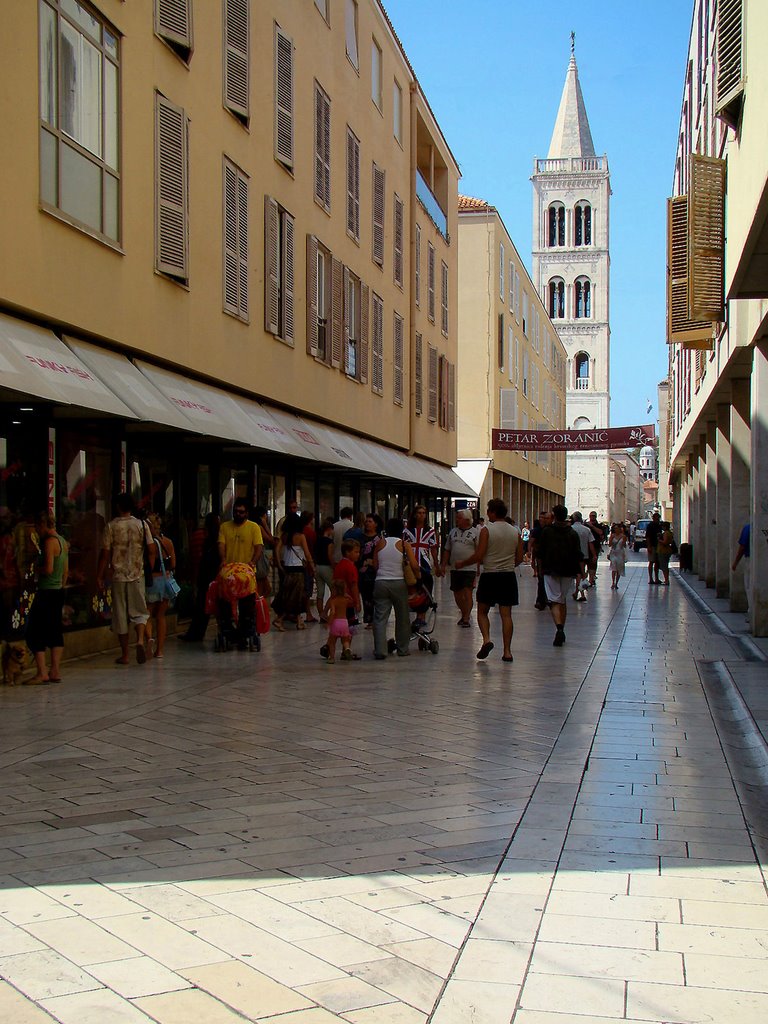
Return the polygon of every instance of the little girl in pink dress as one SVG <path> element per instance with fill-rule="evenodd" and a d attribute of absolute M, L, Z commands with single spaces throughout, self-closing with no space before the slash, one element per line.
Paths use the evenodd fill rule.
<path fill-rule="evenodd" d="M 329 623 L 327 663 L 331 664 L 335 662 L 335 651 L 337 638 L 341 638 L 342 646 L 341 660 L 359 660 L 359 656 L 353 655 L 351 649 L 351 643 L 352 637 L 347 616 L 347 610 L 349 603 L 344 580 L 332 580 L 330 588 L 330 597 L 324 609 L 324 615 Z"/>

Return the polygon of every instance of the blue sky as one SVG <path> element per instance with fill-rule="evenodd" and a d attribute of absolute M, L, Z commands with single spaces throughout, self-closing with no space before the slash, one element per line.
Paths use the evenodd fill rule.
<path fill-rule="evenodd" d="M 475 0 L 471 5 L 450 0 L 383 0 L 461 171 L 460 192 L 485 199 L 497 207 L 529 271 L 531 262 L 532 192 L 530 181 L 534 157 L 546 157 L 570 56 L 570 31 L 575 30 L 577 66 L 596 152 L 608 156 L 613 194 L 611 202 L 611 425 L 643 424 L 657 417 L 656 384 L 668 374 L 665 338 L 666 199 L 671 189 L 692 10 L 691 0 L 503 0 Z M 647 397 L 653 402 L 653 413 L 646 417 Z"/>

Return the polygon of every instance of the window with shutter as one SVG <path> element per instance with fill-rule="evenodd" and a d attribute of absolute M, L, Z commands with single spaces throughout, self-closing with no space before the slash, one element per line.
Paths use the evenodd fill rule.
<path fill-rule="evenodd" d="M 429 241 L 428 243 L 428 279 L 427 283 L 428 291 L 428 317 L 430 321 L 434 323 L 435 317 L 435 249 Z"/>
<path fill-rule="evenodd" d="M 383 300 L 374 292 L 372 300 L 372 355 L 371 378 L 371 390 L 378 395 L 383 395 Z"/>
<path fill-rule="evenodd" d="M 438 396 L 439 418 L 439 425 L 441 429 L 448 430 L 449 426 L 448 410 L 449 406 L 449 364 L 447 358 L 442 355 L 439 358 L 438 369 Z"/>
<path fill-rule="evenodd" d="M 688 196 L 684 195 L 668 199 L 667 236 L 667 340 L 669 344 L 680 343 L 692 347 L 700 346 L 711 347 L 713 335 L 713 324 L 708 321 L 692 321 L 689 316 L 688 305 L 688 275 L 689 269 L 688 246 Z"/>
<path fill-rule="evenodd" d="M 520 379 L 520 363 L 519 340 L 516 336 L 514 343 L 514 379 L 515 387 L 519 389 Z"/>
<path fill-rule="evenodd" d="M 373 226 L 372 259 L 378 266 L 383 267 L 384 259 L 384 228 L 385 206 L 385 172 L 374 163 L 372 169 L 373 173 L 372 212 Z"/>
<path fill-rule="evenodd" d="M 504 430 L 516 430 L 516 390 L 509 388 L 499 388 L 499 429 Z"/>
<path fill-rule="evenodd" d="M 191 57 L 193 48 L 192 25 L 192 0 L 155 0 L 154 20 L 156 34 L 162 39 L 187 63 Z"/>
<path fill-rule="evenodd" d="M 510 383 L 514 383 L 514 337 L 512 324 L 509 323 L 507 333 L 507 357 L 509 362 L 508 371 Z"/>
<path fill-rule="evenodd" d="M 396 80 L 393 82 L 393 133 L 396 141 L 402 145 L 402 129 L 403 93 L 402 88 Z"/>
<path fill-rule="evenodd" d="M 393 400 L 395 404 L 403 406 L 403 357 L 404 353 L 403 332 L 403 320 L 401 316 L 395 313 L 393 319 Z"/>
<path fill-rule="evenodd" d="M 281 254 L 282 258 L 280 288 L 279 292 L 281 303 L 281 327 L 280 338 L 292 344 L 294 340 L 294 220 L 292 216 L 282 209 L 279 224 L 281 231 Z"/>
<path fill-rule="evenodd" d="M 367 384 L 369 376 L 369 346 L 370 290 L 368 285 L 361 283 L 360 296 L 360 339 L 358 359 L 358 380 L 363 384 Z"/>
<path fill-rule="evenodd" d="M 522 388 L 524 397 L 528 397 L 529 393 L 529 359 L 528 352 L 524 351 L 523 355 Z"/>
<path fill-rule="evenodd" d="M 519 271 L 515 271 L 515 316 L 518 323 L 520 322 L 521 283 Z"/>
<path fill-rule="evenodd" d="M 156 99 L 156 243 L 155 265 L 158 271 L 187 283 L 189 277 L 188 260 L 188 121 L 183 109 L 171 103 L 158 93 Z"/>
<path fill-rule="evenodd" d="M 498 367 L 503 370 L 505 363 L 504 345 L 505 337 L 505 331 L 504 314 L 499 312 L 498 316 L 497 343 Z"/>
<path fill-rule="evenodd" d="M 510 259 L 509 264 L 508 295 L 509 301 L 509 309 L 510 313 L 514 313 L 514 281 L 515 277 L 514 264 Z"/>
<path fill-rule="evenodd" d="M 355 69 L 359 70 L 358 41 L 358 9 L 356 0 L 346 0 L 345 21 L 346 50 L 347 56 Z"/>
<path fill-rule="evenodd" d="M 725 210 L 726 160 L 691 154 L 690 187 L 688 205 L 688 252 L 689 264 L 688 285 L 689 289 L 688 304 L 691 318 L 723 322 L 725 318 L 724 296 L 725 248 Z"/>
<path fill-rule="evenodd" d="M 505 248 L 502 241 L 499 245 L 499 296 L 502 301 L 504 300 L 505 270 Z"/>
<path fill-rule="evenodd" d="M 418 224 L 415 226 L 414 277 L 414 298 L 416 306 L 420 308 L 421 292 L 421 228 Z"/>
<path fill-rule="evenodd" d="M 287 168 L 292 169 L 294 160 L 294 82 L 293 59 L 293 41 L 275 24 L 275 158 Z"/>
<path fill-rule="evenodd" d="M 448 336 L 449 324 L 449 301 L 448 290 L 449 284 L 448 267 L 444 260 L 441 264 L 441 332 L 446 337 Z"/>
<path fill-rule="evenodd" d="M 249 0 L 223 0 L 225 53 L 224 58 L 224 106 L 228 109 L 247 125 L 249 117 L 249 70 L 250 58 L 249 23 Z"/>
<path fill-rule="evenodd" d="M 247 322 L 248 318 L 248 201 L 249 177 L 231 161 L 224 159 L 224 307 L 225 311 Z"/>
<path fill-rule="evenodd" d="M 344 270 L 342 262 L 333 257 L 332 262 L 331 342 L 331 367 L 340 368 L 342 359 L 344 335 Z"/>
<path fill-rule="evenodd" d="M 315 118 L 314 127 L 315 149 L 314 188 L 315 199 L 326 211 L 330 213 L 331 195 L 330 163 L 331 157 L 331 106 L 329 97 L 316 81 L 315 83 Z"/>
<path fill-rule="evenodd" d="M 402 201 L 395 193 L 394 200 L 394 239 L 393 262 L 393 276 L 395 284 L 402 288 L 404 275 L 403 268 L 403 242 L 404 220 L 404 206 Z"/>
<path fill-rule="evenodd" d="M 716 113 L 719 118 L 733 128 L 737 128 L 739 123 L 744 94 L 743 39 L 743 0 L 719 0 L 717 11 L 717 62 L 716 85 Z"/>
<path fill-rule="evenodd" d="M 315 357 L 319 357 L 319 293 L 322 286 L 321 281 L 321 272 L 319 260 L 319 245 L 317 239 L 311 235 L 307 235 L 307 246 L 306 269 L 307 276 L 306 297 L 307 322 L 306 329 L 306 348 L 309 355 Z"/>
<path fill-rule="evenodd" d="M 428 344 L 428 418 L 430 422 L 436 422 L 438 413 L 438 350 L 433 346 Z"/>
<path fill-rule="evenodd" d="M 294 321 L 294 218 L 270 196 L 265 196 L 265 330 L 282 340 L 292 345 L 294 341 L 295 326 Z"/>
<path fill-rule="evenodd" d="M 452 363 L 448 363 L 448 427 L 449 431 L 455 432 L 456 428 L 456 366 Z"/>
<path fill-rule="evenodd" d="M 383 61 L 381 48 L 373 38 L 371 49 L 371 97 L 378 110 L 382 111 L 382 69 Z"/>
<path fill-rule="evenodd" d="M 361 280 L 345 267 L 344 274 L 345 313 L 344 318 L 344 370 L 347 375 L 355 379 L 359 379 L 360 373 L 360 338 L 361 316 Z"/>
<path fill-rule="evenodd" d="M 354 240 L 359 242 L 360 234 L 360 142 L 348 126 L 347 131 L 347 232 Z"/>
<path fill-rule="evenodd" d="M 415 364 L 414 387 L 414 407 L 415 415 L 420 416 L 423 411 L 423 341 L 421 333 L 415 334 Z"/>
<path fill-rule="evenodd" d="M 523 333 L 528 337 L 529 319 L 529 297 L 527 292 L 523 291 L 522 298 L 522 325 Z"/>

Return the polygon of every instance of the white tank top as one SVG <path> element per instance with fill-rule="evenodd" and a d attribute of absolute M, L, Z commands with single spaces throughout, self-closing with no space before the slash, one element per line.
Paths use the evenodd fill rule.
<path fill-rule="evenodd" d="M 521 534 L 518 528 L 501 519 L 493 522 L 486 522 L 485 526 L 488 531 L 488 544 L 483 563 L 483 572 L 504 572 L 515 571 L 515 557 Z"/>
<path fill-rule="evenodd" d="M 378 551 L 378 568 L 375 579 L 388 580 L 403 580 L 403 553 L 397 549 L 396 545 L 400 539 L 396 537 L 387 537 L 383 548 Z"/>
<path fill-rule="evenodd" d="M 305 559 L 303 548 L 293 545 L 283 547 L 282 558 L 282 562 L 285 567 L 294 567 L 303 566 Z"/>

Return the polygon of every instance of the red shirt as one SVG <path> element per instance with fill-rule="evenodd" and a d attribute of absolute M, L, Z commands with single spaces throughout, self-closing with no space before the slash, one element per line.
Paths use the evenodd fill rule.
<path fill-rule="evenodd" d="M 359 583 L 358 570 L 356 564 L 347 557 L 343 557 L 333 568 L 333 578 L 343 580 L 345 584 L 350 601 L 351 607 L 356 607 L 359 591 Z"/>

